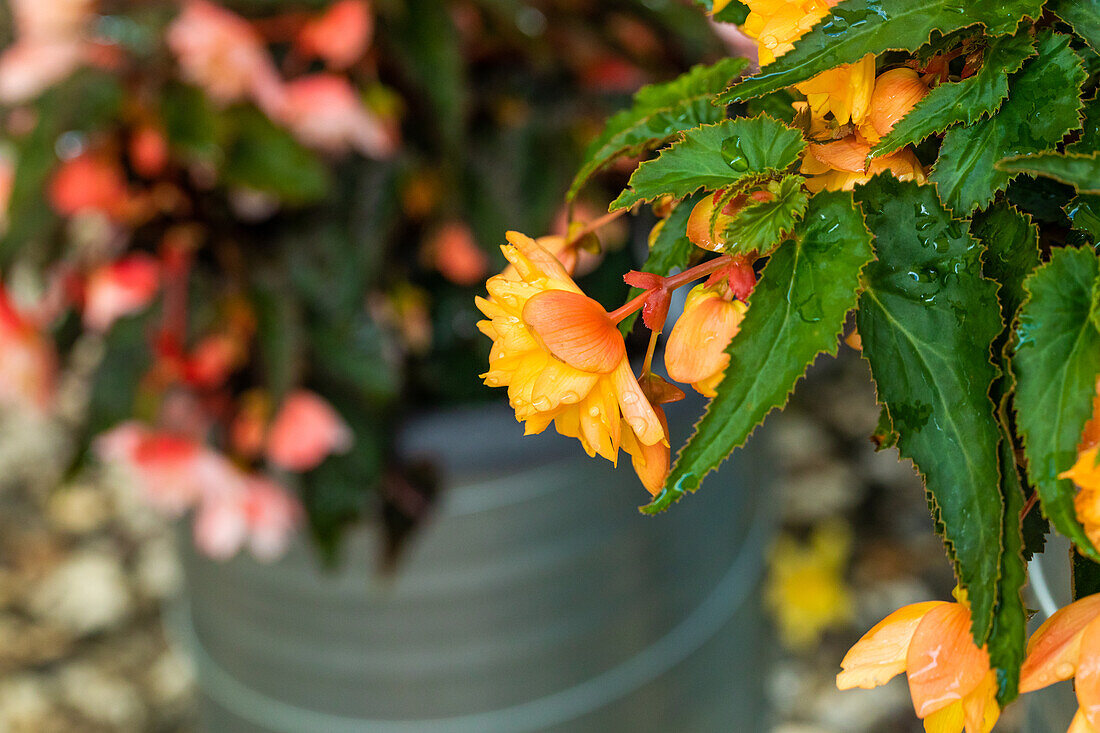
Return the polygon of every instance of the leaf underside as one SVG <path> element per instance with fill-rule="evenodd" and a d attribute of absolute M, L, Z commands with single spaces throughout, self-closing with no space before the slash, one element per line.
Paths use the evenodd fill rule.
<path fill-rule="evenodd" d="M 816 356 L 824 351 L 835 355 L 846 314 L 856 305 L 860 271 L 871 258 L 870 237 L 850 192 L 822 192 L 811 198 L 805 217 L 795 228 L 794 237 L 780 245 L 772 254 L 751 297 L 750 306 L 741 327 L 727 351 L 731 358 L 725 377 L 691 438 L 681 451 L 664 489 L 644 511 L 650 514 L 664 509 L 688 492 L 697 490 L 706 474 L 715 469 L 735 448 L 740 446 L 770 411 L 785 404 L 793 387 Z"/>
<path fill-rule="evenodd" d="M 913 461 L 924 477 L 960 584 L 968 590 L 972 611 L 974 636 L 979 645 L 988 638 L 998 593 L 1004 508 L 1000 493 L 998 445 L 1000 433 L 989 392 L 997 372 L 990 360 L 991 346 L 1002 327 L 996 284 L 980 276 L 979 250 L 961 222 L 955 221 L 941 205 L 933 188 L 880 175 L 856 192 L 876 241 L 877 261 L 867 267 L 857 320 L 865 357 L 869 361 L 879 396 L 899 434 L 899 452 Z"/>

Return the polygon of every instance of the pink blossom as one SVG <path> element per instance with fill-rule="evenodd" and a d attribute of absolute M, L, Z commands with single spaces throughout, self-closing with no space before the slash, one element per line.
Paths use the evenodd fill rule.
<path fill-rule="evenodd" d="M 194 524 L 194 541 L 200 550 L 213 559 L 224 560 L 236 554 L 245 544 L 257 559 L 267 562 L 275 560 L 284 553 L 292 536 L 302 520 L 303 510 L 297 499 L 278 484 L 264 477 L 248 476 L 241 490 L 223 493 L 205 500 L 199 507 Z"/>
<path fill-rule="evenodd" d="M 229 461 L 193 438 L 179 434 L 155 430 L 137 422 L 126 422 L 96 438 L 95 450 L 102 459 L 120 466 L 126 471 L 148 503 L 155 508 L 171 516 L 178 516 L 205 497 L 233 490 L 240 481 L 235 468 Z"/>
<path fill-rule="evenodd" d="M 57 356 L 52 342 L 35 325 L 16 309 L 5 289 L 0 285 L 0 404 L 39 410 L 47 409 L 54 396 L 57 368 Z"/>
<path fill-rule="evenodd" d="M 345 69 L 361 58 L 371 39 L 374 24 L 370 4 L 365 0 L 338 0 L 321 16 L 304 24 L 295 41 L 302 54 L 323 59 L 332 69 Z"/>
<path fill-rule="evenodd" d="M 434 266 L 445 278 L 459 285 L 471 285 L 483 279 L 491 266 L 488 254 L 477 245 L 470 227 L 462 221 L 453 221 L 443 225 L 430 237 L 426 244 L 427 255 Z"/>
<path fill-rule="evenodd" d="M 381 158 L 389 156 L 395 149 L 394 134 L 362 104 L 346 78 L 330 74 L 314 74 L 298 78 L 285 86 L 283 103 L 272 117 L 287 126 L 305 145 L 334 153 L 342 152 L 352 147 L 368 157 Z"/>
<path fill-rule="evenodd" d="M 159 265 L 156 259 L 144 253 L 134 253 L 96 269 L 87 277 L 83 317 L 85 326 L 95 331 L 106 332 L 117 318 L 143 310 L 150 302 L 159 287 Z"/>
<path fill-rule="evenodd" d="M 46 89 L 67 77 L 80 66 L 84 59 L 85 45 L 78 40 L 67 39 L 41 41 L 19 40 L 0 54 L 0 103 L 12 105 L 26 102 L 36 97 Z"/>
<path fill-rule="evenodd" d="M 87 43 L 82 35 L 94 9 L 95 0 L 10 0 L 17 40 L 0 55 L 0 103 L 18 104 L 32 99 L 50 86 L 66 78 L 84 61 Z"/>
<path fill-rule="evenodd" d="M 319 465 L 329 454 L 345 452 L 351 449 L 354 437 L 351 430 L 330 404 L 312 392 L 300 390 L 287 395 L 268 432 L 266 454 L 272 463 L 287 470 L 298 472 L 307 471 Z"/>
<path fill-rule="evenodd" d="M 167 43 L 178 59 L 183 77 L 188 81 L 202 87 L 218 104 L 227 104 L 251 97 L 266 112 L 279 106 L 281 98 L 281 81 L 258 33 L 244 18 L 206 0 L 188 0 L 182 12 L 173 22 L 167 32 Z"/>

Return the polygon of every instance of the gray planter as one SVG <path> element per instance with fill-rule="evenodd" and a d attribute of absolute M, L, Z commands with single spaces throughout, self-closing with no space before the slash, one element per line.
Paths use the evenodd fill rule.
<path fill-rule="evenodd" d="M 632 474 L 626 455 L 619 469 L 585 456 L 576 443 L 551 434 L 525 439 L 510 412 L 495 408 L 435 415 L 413 422 L 400 441 L 404 454 L 436 457 L 448 485 L 432 521 L 413 539 L 394 578 L 377 575 L 377 535 L 368 527 L 353 533 L 340 572 L 323 573 L 308 547 L 298 544 L 281 562 L 264 566 L 244 555 L 224 564 L 208 561 L 183 544 L 189 595 L 175 623 L 198 666 L 204 729 L 216 732 L 433 733 L 551 731 L 766 731 L 764 691 L 770 637 L 758 603 L 762 558 L 772 533 L 771 499 L 749 454 L 739 453 L 702 490 L 659 518 L 646 518 L 634 509 L 648 496 Z M 675 440 L 682 440 L 692 417 L 671 415 Z"/>

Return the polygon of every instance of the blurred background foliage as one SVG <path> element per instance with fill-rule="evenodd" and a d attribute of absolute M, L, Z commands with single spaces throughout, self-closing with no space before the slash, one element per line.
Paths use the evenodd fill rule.
<path fill-rule="evenodd" d="M 371 44 L 345 73 L 367 110 L 399 132 L 395 153 L 375 159 L 315 149 L 250 101 L 221 104 L 182 78 L 164 34 L 182 7 L 178 3 L 101 1 L 87 32 L 94 40 L 97 58 L 34 97 L 4 106 L 1 150 L 15 167 L 0 255 L 0 269 L 10 289 L 46 293 L 52 278 L 125 253 L 146 252 L 162 260 L 162 295 L 143 313 L 118 320 L 107 332 L 80 435 L 84 449 L 97 433 L 132 417 L 163 425 L 180 399 L 202 414 L 205 439 L 240 463 L 256 467 L 257 457 L 234 453 L 230 433 L 234 416 L 259 403 L 269 413 L 290 390 L 306 387 L 327 399 L 355 433 L 354 449 L 300 475 L 302 497 L 314 534 L 331 557 L 341 528 L 364 514 L 403 514 L 379 487 L 388 476 L 395 485 L 430 494 L 430 485 L 397 464 L 390 443 L 396 421 L 410 411 L 499 397 L 479 385 L 490 344 L 477 333 L 473 296 L 504 263 L 497 246 L 508 228 L 539 235 L 566 229 L 563 195 L 585 144 L 642 83 L 670 79 L 694 63 L 724 55 L 701 10 L 678 0 L 604 2 L 595 0 L 373 0 Z M 46 204 L 61 167 L 90 151 L 122 167 L 131 206 L 125 217 L 86 217 Z M 325 64 L 295 52 L 290 33 L 328 8 L 327 1 L 239 0 L 224 7 L 247 18 L 262 37 L 281 76 L 319 73 Z M 167 374 L 165 362 L 213 335 L 230 333 L 246 348 L 218 385 L 202 385 Z M 608 172 L 575 207 L 573 216 L 587 220 L 601 213 L 629 167 Z M 76 307 L 48 323 L 63 364 L 84 333 Z M 162 132 L 168 155 L 155 172 L 144 171 L 133 141 L 149 127 Z M 626 292 L 622 283 L 597 273 L 581 286 L 608 303 Z M 167 339 L 173 290 L 186 302 L 183 331 Z M 629 258 L 622 227 L 604 245 L 608 257 Z M 10 8 L 0 6 L 0 44 L 15 41 Z M 168 260 L 182 252 L 187 262 L 173 269 Z"/>

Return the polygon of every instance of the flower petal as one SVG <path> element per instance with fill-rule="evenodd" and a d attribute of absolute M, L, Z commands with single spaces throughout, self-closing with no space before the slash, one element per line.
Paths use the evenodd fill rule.
<path fill-rule="evenodd" d="M 998 688 L 996 673 L 990 670 L 976 689 L 964 698 L 962 702 L 966 729 L 968 733 L 988 733 L 992 729 L 1000 715 L 1000 711 L 996 698 Z"/>
<path fill-rule="evenodd" d="M 868 689 L 884 684 L 896 675 L 905 671 L 905 662 L 909 646 L 918 625 L 929 612 L 940 606 L 949 605 L 943 601 L 930 601 L 904 606 L 888 616 L 873 627 L 854 645 L 841 662 L 842 672 L 837 675 L 837 687 L 842 690 L 858 687 Z"/>
<path fill-rule="evenodd" d="M 1037 690 L 1059 681 L 1068 679 L 1074 675 L 1081 643 L 1081 635 L 1088 624 L 1100 615 L 1100 593 L 1079 600 L 1059 610 L 1040 626 L 1028 642 L 1027 657 L 1021 669 L 1020 688 L 1021 693 Z"/>
<path fill-rule="evenodd" d="M 953 702 L 962 699 L 976 689 L 990 671 L 988 653 L 974 644 L 971 634 L 971 616 L 968 607 L 958 603 L 950 603 L 932 609 L 918 625 L 913 635 L 906 659 L 906 666 L 911 696 L 917 716 L 923 718 Z"/>
<path fill-rule="evenodd" d="M 1082 713 L 1093 728 L 1100 728 L 1100 620 L 1094 619 L 1088 623 L 1080 637 L 1080 648 L 1077 664 L 1075 689 Z"/>
<path fill-rule="evenodd" d="M 965 717 L 962 702 L 957 700 L 956 702 L 946 706 L 924 718 L 924 726 L 926 733 L 961 733 L 965 724 Z"/>
<path fill-rule="evenodd" d="M 615 325 L 599 303 L 580 293 L 562 290 L 547 290 L 529 298 L 523 309 L 523 319 L 539 337 L 554 356 L 571 366 L 590 373 L 605 374 L 612 372 L 625 358 L 625 345 L 622 337 Z"/>

